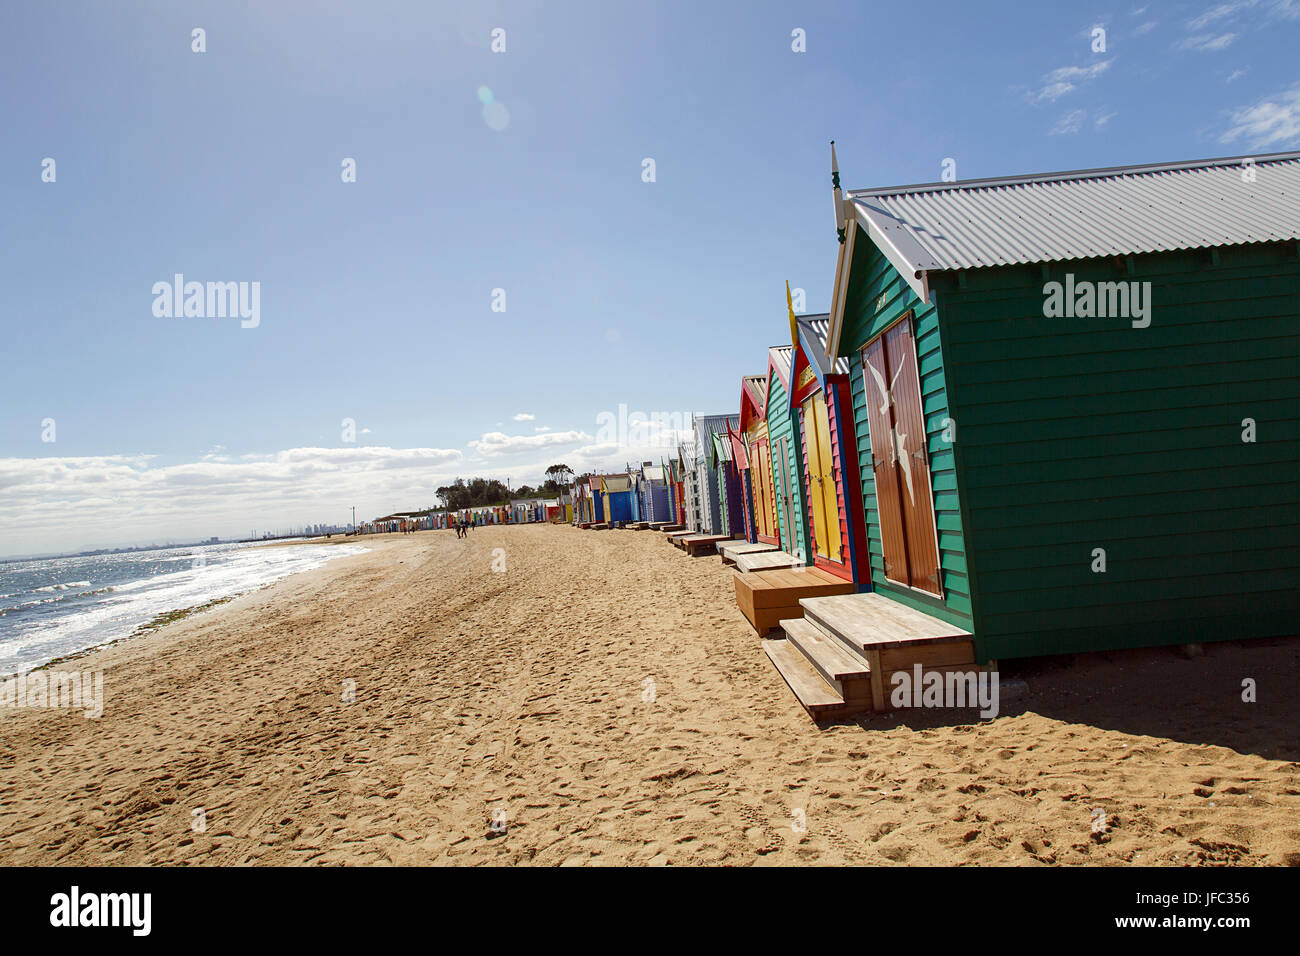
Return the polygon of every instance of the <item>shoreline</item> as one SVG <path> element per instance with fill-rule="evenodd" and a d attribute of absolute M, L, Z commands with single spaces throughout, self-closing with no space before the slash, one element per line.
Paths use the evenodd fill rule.
<path fill-rule="evenodd" d="M 195 603 L 166 608 L 154 612 L 151 617 L 137 625 L 129 632 L 84 647 L 59 654 L 49 660 L 8 675 L 48 670 L 57 666 L 79 660 L 97 651 L 142 637 L 168 624 L 218 607 L 245 595 L 274 585 L 284 578 L 313 571 L 316 567 L 290 571 L 280 577 Z M 337 543 L 321 537 L 321 539 L 298 539 L 274 543 L 280 547 L 300 547 L 313 544 L 332 544 Z M 78 613 L 86 613 L 94 608 L 85 608 L 66 616 L 65 621 L 75 621 Z M 260 545 L 247 545 L 230 550 L 235 554 Z M 110 592 L 120 589 L 120 583 L 106 587 Z M 339 558 L 333 556 L 321 564 Z M 141 577 L 139 581 L 150 580 Z"/>
<path fill-rule="evenodd" d="M 1193 661 L 1155 650 L 1030 664 L 1029 686 L 989 722 L 961 714 L 912 711 L 816 729 L 794 701 L 735 605 L 732 575 L 713 558 L 688 559 L 652 531 L 588 534 L 565 525 L 480 527 L 465 540 L 441 531 L 366 536 L 367 551 L 334 559 L 133 638 L 90 650 L 80 663 L 104 671 L 104 711 L 97 721 L 56 710 L 4 710 L 0 757 L 12 770 L 0 783 L 0 846 L 10 864 L 585 864 L 1300 865 L 1300 776 L 1291 693 L 1300 671 L 1296 641 L 1213 646 Z M 1239 701 L 1239 674 L 1254 675 L 1271 704 L 1256 712 Z M 1101 809 L 1108 829 L 1094 836 L 1094 811 Z M 508 822 L 504 836 L 491 829 L 498 810 Z M 191 827 L 199 809 L 207 823 L 201 833 Z M 492 571 L 502 548 L 507 571 Z"/>

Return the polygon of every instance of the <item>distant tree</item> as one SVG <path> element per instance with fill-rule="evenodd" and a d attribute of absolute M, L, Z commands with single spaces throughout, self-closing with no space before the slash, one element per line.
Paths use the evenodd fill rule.
<path fill-rule="evenodd" d="M 573 477 L 574 473 L 566 464 L 553 464 L 546 469 L 545 474 L 550 482 L 555 484 L 560 489 L 567 489 L 570 481 Z"/>
<path fill-rule="evenodd" d="M 453 510 L 462 510 L 467 508 L 506 505 L 510 499 L 510 491 L 500 480 L 476 477 L 468 480 L 457 478 L 449 485 L 439 487 L 435 493 L 446 509 Z"/>

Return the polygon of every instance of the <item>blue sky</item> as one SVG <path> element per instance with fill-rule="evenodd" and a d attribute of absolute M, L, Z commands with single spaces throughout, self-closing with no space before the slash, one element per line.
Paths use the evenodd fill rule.
<path fill-rule="evenodd" d="M 489 474 L 534 483 L 547 463 L 613 467 L 642 453 L 597 440 L 600 411 L 734 411 L 741 375 L 765 369 L 765 347 L 784 340 L 784 281 L 805 290 L 808 312 L 827 309 L 835 257 L 827 142 L 835 138 L 846 188 L 935 181 L 950 157 L 960 178 L 1276 151 L 1300 145 L 1300 0 L 1084 6 L 1034 3 L 470 3 L 288 4 L 222 3 L 5 3 L 0 18 L 0 201 L 3 205 L 5 375 L 0 380 L 0 555 L 222 534 L 381 513 L 433 504 L 432 488 L 455 475 Z M 260 282 L 260 320 L 155 317 L 153 285 L 180 272 L 189 280 Z M 357 182 L 341 182 L 343 159 L 356 159 Z M 1093 52 L 1093 27 L 1105 28 L 1106 52 Z M 192 52 L 193 28 L 205 30 L 206 53 Z M 506 311 L 492 311 L 493 289 L 505 289 Z M 490 49 L 495 28 L 505 30 L 505 53 Z M 55 182 L 42 182 L 43 159 L 55 160 Z M 356 441 L 343 440 L 342 419 L 356 421 Z M 642 181 L 643 159 L 655 160 L 655 182 Z M 805 31 L 806 52 L 792 51 L 794 29 Z"/>

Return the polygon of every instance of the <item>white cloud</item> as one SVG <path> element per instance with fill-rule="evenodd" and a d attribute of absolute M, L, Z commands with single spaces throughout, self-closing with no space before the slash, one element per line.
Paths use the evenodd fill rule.
<path fill-rule="evenodd" d="M 1233 43 L 1239 35 L 1235 33 L 1226 33 L 1219 35 L 1204 34 L 1186 38 L 1181 45 L 1185 49 L 1201 52 L 1215 52 L 1225 49 Z"/>
<path fill-rule="evenodd" d="M 1050 135 L 1067 135 L 1079 132 L 1087 117 L 1086 110 L 1078 109 L 1067 113 L 1059 119 L 1049 132 Z"/>
<path fill-rule="evenodd" d="M 1112 57 L 1086 67 L 1069 66 L 1056 69 L 1042 77 L 1042 86 L 1035 92 L 1030 94 L 1029 99 L 1035 103 L 1052 102 L 1077 88 L 1079 84 L 1093 80 L 1105 72 L 1113 61 Z"/>
<path fill-rule="evenodd" d="M 1229 115 L 1230 127 L 1219 136 L 1222 143 L 1230 143 L 1239 139 L 1244 140 L 1249 147 L 1254 149 L 1283 148 L 1300 141 L 1300 84 L 1289 89 L 1267 97 L 1252 105 L 1238 108 Z"/>
<path fill-rule="evenodd" d="M 1109 122 L 1118 113 L 1114 112 L 1098 114 L 1093 120 L 1094 128 L 1100 130 L 1106 126 Z"/>
<path fill-rule="evenodd" d="M 1255 6 L 1258 0 L 1231 0 L 1207 10 L 1187 23 L 1187 29 L 1196 31 L 1203 30 L 1211 24 L 1226 19 L 1234 17 L 1240 12 Z"/>
<path fill-rule="evenodd" d="M 564 431 L 543 433 L 525 436 L 513 436 L 500 432 L 491 432 L 483 434 L 480 439 L 468 442 L 468 446 L 484 457 L 492 457 L 566 445 L 577 445 L 591 440 L 591 436 L 581 431 Z"/>
<path fill-rule="evenodd" d="M 551 430 L 550 426 L 535 426 L 534 429 L 535 432 L 546 432 Z"/>
<path fill-rule="evenodd" d="M 1136 35 L 1144 35 L 1154 29 L 1158 25 L 1158 21 L 1148 21 L 1139 25 L 1134 31 Z"/>
<path fill-rule="evenodd" d="M 535 420 L 535 415 L 521 412 L 514 415 L 513 420 L 517 422 L 527 422 Z"/>
<path fill-rule="evenodd" d="M 1247 71 L 1244 69 L 1236 69 L 1228 76 L 1225 82 L 1231 83 L 1245 75 Z"/>
<path fill-rule="evenodd" d="M 214 534 L 225 536 L 332 520 L 343 524 L 356 504 L 359 519 L 404 506 L 419 507 L 433 503 L 433 489 L 451 477 L 446 470 L 463 462 L 463 452 L 452 449 L 349 446 L 338 448 L 293 448 L 269 454 L 244 454 L 235 459 L 224 456 L 166 464 L 153 455 L 0 459 L 0 537 L 7 553 L 40 553 L 133 543 L 192 540 Z"/>

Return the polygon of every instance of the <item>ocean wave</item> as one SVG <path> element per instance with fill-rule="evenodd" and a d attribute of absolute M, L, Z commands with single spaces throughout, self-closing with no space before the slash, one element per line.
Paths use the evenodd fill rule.
<path fill-rule="evenodd" d="M 69 582 L 34 588 L 30 593 L 43 593 L 55 591 L 63 591 L 78 587 L 90 587 L 91 581 L 79 581 L 77 582 Z"/>
<path fill-rule="evenodd" d="M 21 591 L 11 607 L 0 609 L 0 626 L 0 670 L 26 670 L 59 656 L 84 650 L 133 634 L 137 628 L 164 613 L 195 607 L 262 587 L 288 575 L 320 566 L 331 559 L 369 550 L 361 546 L 305 546 L 231 550 L 204 564 L 161 571 L 157 567 L 140 569 L 141 577 L 93 589 L 89 580 L 41 587 L 44 597 Z"/>

